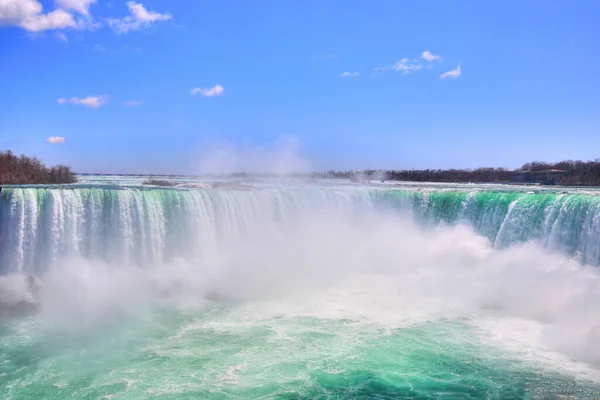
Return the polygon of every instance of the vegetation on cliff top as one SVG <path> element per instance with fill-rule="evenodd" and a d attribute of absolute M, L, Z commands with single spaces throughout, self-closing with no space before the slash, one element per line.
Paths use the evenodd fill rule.
<path fill-rule="evenodd" d="M 15 155 L 9 150 L 0 153 L 0 184 L 66 184 L 76 182 L 75 175 L 68 166 L 60 165 L 49 167 L 45 166 L 42 161 L 35 157 L 19 156 Z"/>

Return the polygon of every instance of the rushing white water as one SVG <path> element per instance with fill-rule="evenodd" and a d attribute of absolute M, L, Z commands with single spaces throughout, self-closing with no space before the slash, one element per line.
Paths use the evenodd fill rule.
<path fill-rule="evenodd" d="M 178 258 L 195 259 L 209 256 L 217 246 L 248 232 L 259 224 L 290 220 L 311 209 L 328 209 L 332 212 L 345 212 L 359 207 L 363 209 L 371 207 L 371 200 L 367 191 L 334 191 L 315 189 L 237 190 L 185 190 L 95 189 L 70 189 L 6 188 L 0 204 L 0 240 L 3 244 L 0 251 L 3 272 L 40 273 L 56 260 L 71 257 L 102 260 L 121 265 L 135 265 L 147 267 Z"/>
<path fill-rule="evenodd" d="M 101 188 L 91 186 L 79 188 L 5 188 L 0 198 L 0 259 L 2 272 L 41 273 L 57 260 L 75 257 L 121 264 L 148 267 L 180 258 L 195 260 L 210 257 L 218 247 L 241 235 L 250 234 L 258 224 L 288 223 L 313 211 L 342 213 L 348 215 L 370 212 L 391 206 L 397 210 L 410 211 L 421 225 L 436 226 L 441 223 L 453 225 L 464 223 L 486 237 L 497 247 L 506 247 L 516 243 L 535 240 L 551 250 L 558 250 L 593 265 L 600 264 L 600 196 L 589 194 L 528 193 L 481 190 L 395 190 L 367 187 L 270 187 L 239 189 L 149 189 L 116 186 Z"/>

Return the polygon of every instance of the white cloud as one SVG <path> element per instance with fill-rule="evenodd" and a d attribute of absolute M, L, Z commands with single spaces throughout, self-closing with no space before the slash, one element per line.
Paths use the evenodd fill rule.
<path fill-rule="evenodd" d="M 43 7 L 41 2 L 37 0 L 0 0 L 0 25 L 17 26 L 29 32 L 35 33 L 50 30 L 55 30 L 67 28 L 72 28 L 81 30 L 98 28 L 99 24 L 95 22 L 89 13 L 89 6 L 97 0 L 56 0 L 56 4 L 57 8 L 53 11 L 47 13 L 43 13 Z M 76 20 L 73 13 L 85 16 Z"/>
<path fill-rule="evenodd" d="M 381 67 L 377 67 L 373 69 L 375 75 L 381 72 L 386 71 L 392 70 L 400 72 L 404 74 L 409 74 L 409 73 L 421 70 L 424 67 L 423 62 L 428 62 L 427 67 L 432 69 L 434 65 L 431 63 L 444 61 L 441 56 L 434 54 L 429 51 L 423 51 L 420 56 L 413 59 L 412 60 L 406 57 L 403 58 L 399 61 L 392 65 L 388 65 Z"/>
<path fill-rule="evenodd" d="M 61 136 L 51 136 L 46 139 L 46 143 L 51 144 L 62 144 L 66 142 L 66 138 Z"/>
<path fill-rule="evenodd" d="M 405 74 L 411 73 L 410 72 L 419 70 L 422 68 L 422 64 L 415 62 L 411 63 L 409 59 L 408 58 L 404 58 L 392 66 L 392 69 L 396 71 L 402 72 Z"/>
<path fill-rule="evenodd" d="M 345 72 L 340 75 L 342 77 L 355 77 L 359 75 L 359 72 L 357 71 L 353 71 L 355 72 Z"/>
<path fill-rule="evenodd" d="M 22 28 L 31 32 L 39 32 L 47 30 L 61 29 L 67 27 L 75 27 L 76 25 L 72 16 L 68 13 L 62 10 L 56 10 L 44 15 L 40 15 L 28 17 L 19 23 Z"/>
<path fill-rule="evenodd" d="M 190 93 L 193 95 L 195 95 L 199 93 L 203 96 L 206 97 L 210 97 L 219 96 L 223 94 L 225 90 L 221 85 L 218 84 L 211 88 L 193 88 Z"/>
<path fill-rule="evenodd" d="M 127 4 L 131 15 L 121 19 L 113 18 L 109 18 L 107 21 L 110 27 L 118 34 L 128 33 L 130 31 L 139 29 L 142 27 L 147 27 L 154 22 L 170 20 L 172 19 L 172 15 L 168 12 L 163 14 L 156 12 L 147 10 L 143 4 L 132 1 L 128 1 Z"/>
<path fill-rule="evenodd" d="M 456 69 L 448 71 L 440 75 L 440 76 L 442 79 L 451 78 L 458 78 L 461 74 L 461 68 L 459 64 Z"/>
<path fill-rule="evenodd" d="M 97 108 L 106 103 L 107 101 L 106 96 L 90 96 L 83 98 L 73 97 L 69 99 L 63 98 L 59 98 L 58 101 L 59 104 L 66 104 L 68 103 L 76 105 L 84 105 L 88 107 Z"/>
<path fill-rule="evenodd" d="M 89 16 L 89 9 L 91 4 L 96 3 L 96 0 L 56 0 L 57 6 L 65 10 L 71 10 L 85 16 Z"/>
<path fill-rule="evenodd" d="M 130 10 L 131 14 L 138 20 L 145 22 L 152 22 L 157 21 L 168 20 L 172 18 L 172 17 L 169 13 L 161 14 L 157 12 L 149 11 L 140 3 L 135 3 L 134 1 L 130 1 L 126 3 Z"/>
<path fill-rule="evenodd" d="M 421 57 L 422 59 L 429 62 L 438 61 L 442 61 L 442 57 L 434 54 L 429 51 L 423 51 Z"/>
<path fill-rule="evenodd" d="M 123 103 L 124 106 L 129 107 L 134 107 L 142 105 L 145 102 L 142 100 L 130 100 L 132 101 L 127 101 Z"/>
<path fill-rule="evenodd" d="M 93 46 L 93 50 L 97 51 L 102 52 L 106 51 L 106 48 L 103 46 L 99 44 L 97 44 Z"/>
<path fill-rule="evenodd" d="M 57 32 L 55 35 L 57 39 L 62 41 L 66 43 L 68 43 L 68 38 L 65 34 L 61 32 Z"/>
<path fill-rule="evenodd" d="M 71 14 L 61 9 L 57 9 L 49 13 L 43 14 L 43 6 L 38 0 L 0 0 L 0 25 L 18 26 L 30 32 L 39 32 L 70 27 L 76 27 L 76 22 Z"/>

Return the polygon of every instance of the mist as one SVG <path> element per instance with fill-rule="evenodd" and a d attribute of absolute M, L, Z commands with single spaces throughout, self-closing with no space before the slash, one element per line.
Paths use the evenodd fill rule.
<path fill-rule="evenodd" d="M 194 170 L 196 175 L 228 175 L 234 173 L 285 175 L 296 173 L 311 173 L 311 162 L 302 156 L 300 143 L 295 137 L 281 137 L 271 142 L 262 145 L 242 144 L 224 140 L 204 143 L 194 158 Z"/>
<path fill-rule="evenodd" d="M 377 211 L 359 215 L 325 207 L 298 214 L 290 220 L 256 222 L 246 234 L 225 237 L 210 255 L 190 260 L 181 258 L 151 268 L 129 264 L 119 264 L 75 258 L 58 259 L 40 278 L 43 288 L 37 317 L 50 329 L 78 331 L 118 317 L 137 318 L 152 308 L 202 309 L 216 304 L 240 309 L 247 319 L 312 317 L 327 320 L 344 320 L 396 329 L 443 319 L 467 321 L 473 326 L 485 326 L 493 321 L 495 334 L 511 328 L 518 320 L 528 334 L 513 340 L 512 346 L 531 346 L 540 351 L 548 349 L 600 368 L 600 276 L 597 271 L 560 254 L 552 253 L 533 242 L 497 249 L 485 238 L 463 225 L 424 229 L 416 225 L 410 215 Z M 21 275 L 16 274 L 2 282 L 10 289 L 10 303 L 20 296 L 29 296 Z"/>

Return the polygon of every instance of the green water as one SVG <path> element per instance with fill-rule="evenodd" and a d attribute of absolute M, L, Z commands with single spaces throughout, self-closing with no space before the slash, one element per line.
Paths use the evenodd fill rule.
<path fill-rule="evenodd" d="M 239 305 L 209 305 L 204 308 L 186 311 L 169 309 L 149 311 L 135 318 L 124 316 L 112 318 L 110 323 L 72 329 L 45 325 L 43 320 L 35 318 L 6 321 L 2 323 L 0 341 L 0 391 L 4 399 L 61 399 L 65 398 L 108 399 L 190 399 L 256 398 L 265 399 L 384 399 L 392 398 L 437 399 L 540 399 L 574 396 L 578 398 L 597 398 L 600 394 L 600 385 L 561 371 L 560 365 L 546 366 L 543 356 L 527 361 L 517 352 L 511 353 L 491 343 L 477 326 L 468 319 L 430 321 L 403 327 L 390 328 L 376 323 L 366 324 L 356 320 L 335 320 L 305 317 L 248 317 L 248 310 Z"/>

